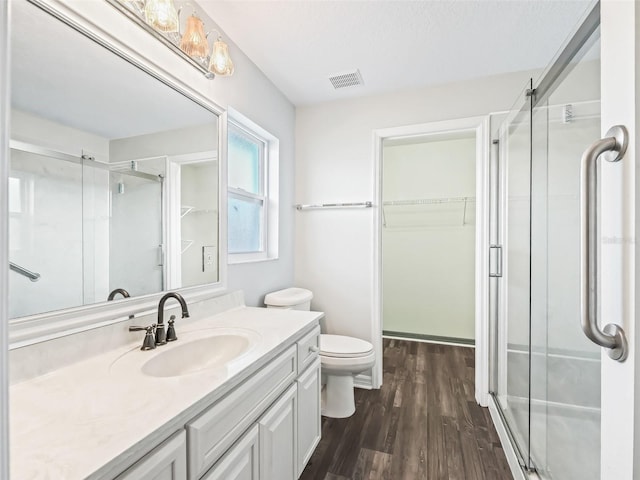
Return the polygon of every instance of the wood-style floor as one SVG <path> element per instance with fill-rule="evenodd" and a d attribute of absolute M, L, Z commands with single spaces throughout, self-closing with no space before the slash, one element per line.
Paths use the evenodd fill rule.
<path fill-rule="evenodd" d="M 383 387 L 379 390 L 356 389 L 356 414 L 346 419 L 322 418 L 322 439 L 301 477 L 302 480 L 345 480 L 349 479 L 392 480 L 435 480 L 448 479 L 471 480 L 512 480 L 505 456 L 487 409 L 477 406 L 474 397 L 474 350 L 469 348 L 431 344 L 384 338 Z"/>

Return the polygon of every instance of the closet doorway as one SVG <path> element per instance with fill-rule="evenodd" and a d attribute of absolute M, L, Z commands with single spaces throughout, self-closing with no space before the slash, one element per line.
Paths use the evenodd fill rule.
<path fill-rule="evenodd" d="M 373 322 L 379 336 L 396 337 L 476 346 L 476 398 L 481 405 L 487 404 L 484 396 L 478 394 L 487 381 L 486 344 L 488 259 L 484 253 L 488 245 L 488 231 L 485 196 L 488 189 L 488 117 L 474 117 L 455 120 L 378 130 L 374 134 L 376 152 L 377 218 L 375 288 L 378 308 Z"/>
<path fill-rule="evenodd" d="M 463 131 L 406 138 L 391 138 L 383 141 L 382 175 L 382 193 L 383 225 L 382 233 L 383 269 L 383 335 L 466 344 L 473 344 L 475 337 L 474 301 L 475 215 L 475 182 L 476 140 L 474 131 Z"/>

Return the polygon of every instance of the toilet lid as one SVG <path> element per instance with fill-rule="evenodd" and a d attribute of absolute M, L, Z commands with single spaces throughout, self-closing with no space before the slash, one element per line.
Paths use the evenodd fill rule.
<path fill-rule="evenodd" d="M 265 305 L 274 306 L 295 306 L 310 301 L 313 297 L 312 292 L 306 289 L 293 287 L 267 294 L 264 301 Z"/>
<path fill-rule="evenodd" d="M 357 338 L 347 336 L 327 334 L 320 334 L 320 354 L 322 355 L 334 357 L 351 357 L 362 356 L 371 353 L 373 347 L 371 343 Z"/>

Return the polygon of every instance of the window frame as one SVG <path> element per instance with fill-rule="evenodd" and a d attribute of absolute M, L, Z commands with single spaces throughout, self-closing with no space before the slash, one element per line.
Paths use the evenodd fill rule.
<path fill-rule="evenodd" d="M 259 182 L 260 192 L 256 194 L 234 186 L 228 183 L 227 188 L 227 205 L 231 198 L 249 202 L 262 203 L 260 219 L 260 242 L 259 249 L 255 251 L 239 252 L 232 253 L 229 243 L 227 247 L 228 264 L 273 260 L 278 258 L 278 180 L 279 142 L 277 138 L 256 124 L 232 109 L 229 109 L 227 132 L 227 144 L 231 132 L 242 137 L 251 142 L 259 145 Z M 229 182 L 229 174 L 231 158 L 227 152 L 227 182 Z M 230 227 L 227 227 L 227 243 L 229 240 Z"/>

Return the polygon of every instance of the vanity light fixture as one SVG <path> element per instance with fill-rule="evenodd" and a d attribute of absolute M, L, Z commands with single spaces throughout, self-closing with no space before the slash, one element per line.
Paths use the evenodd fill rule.
<path fill-rule="evenodd" d="M 204 24 L 202 20 L 194 14 L 192 14 L 187 18 L 186 29 L 180 43 L 181 50 L 192 57 L 206 57 L 209 52 L 209 48 L 205 32 L 204 31 Z"/>
<path fill-rule="evenodd" d="M 222 40 L 222 36 L 217 30 L 212 29 L 217 35 L 211 50 L 208 41 L 209 32 L 205 33 L 205 24 L 213 24 L 210 20 L 194 2 L 174 2 L 174 0 L 106 0 L 172 49 L 205 74 L 208 79 L 216 76 L 231 76 L 234 71 L 234 66 L 229 54 L 228 45 Z M 181 12 L 186 7 L 190 7 L 194 12 L 185 19 L 184 34 L 181 25 Z"/>
<path fill-rule="evenodd" d="M 229 54 L 227 44 L 223 41 L 219 35 L 213 46 L 213 52 L 211 56 L 209 67 L 209 71 L 221 76 L 229 76 L 233 74 L 234 70 L 234 66 Z"/>
<path fill-rule="evenodd" d="M 209 53 L 209 47 L 207 39 L 208 35 L 204 31 L 204 23 L 195 13 L 187 18 L 186 29 L 180 43 L 181 50 L 192 57 L 206 59 Z M 219 34 L 213 44 L 213 50 L 208 62 L 208 71 L 216 75 L 223 76 L 229 76 L 233 74 L 234 70 L 234 66 L 229 54 L 227 45 L 222 39 L 221 35 L 216 31 Z"/>
<path fill-rule="evenodd" d="M 146 0 L 144 4 L 144 12 L 147 23 L 160 32 L 170 33 L 179 31 L 179 19 L 178 12 L 172 0 Z"/>

